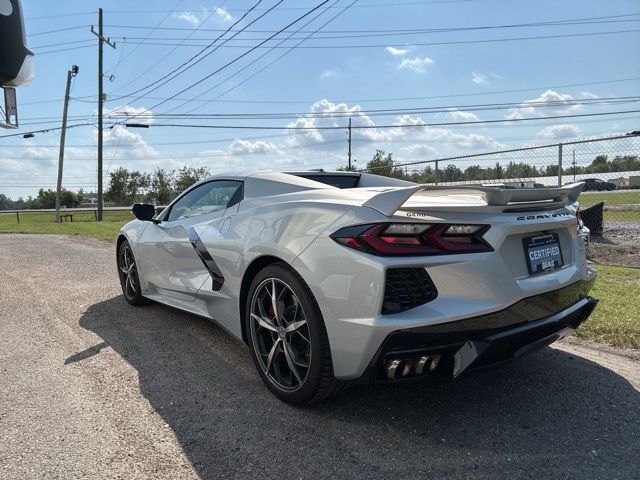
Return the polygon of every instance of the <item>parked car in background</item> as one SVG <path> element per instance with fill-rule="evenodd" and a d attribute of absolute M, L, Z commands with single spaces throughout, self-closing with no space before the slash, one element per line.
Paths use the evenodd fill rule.
<path fill-rule="evenodd" d="M 268 388 L 282 400 L 297 404 L 320 401 L 338 392 L 348 382 L 394 382 L 425 377 L 454 378 L 467 372 L 507 361 L 554 342 L 576 329 L 590 314 L 598 301 L 588 295 L 597 274 L 586 262 L 586 240 L 577 220 L 577 202 L 583 184 L 541 189 L 420 185 L 390 178 L 354 172 L 265 172 L 241 175 L 219 175 L 203 180 L 182 193 L 156 217 L 154 205 L 134 205 L 135 220 L 122 227 L 117 242 L 117 264 L 124 297 L 135 307 L 153 300 L 214 320 L 249 346 L 257 371 Z M 211 368 L 227 368 L 225 364 L 212 362 Z"/>
<path fill-rule="evenodd" d="M 580 181 L 585 183 L 583 191 L 609 191 L 617 189 L 617 185 L 611 182 L 609 182 L 596 178 L 589 178 L 580 180 Z"/>

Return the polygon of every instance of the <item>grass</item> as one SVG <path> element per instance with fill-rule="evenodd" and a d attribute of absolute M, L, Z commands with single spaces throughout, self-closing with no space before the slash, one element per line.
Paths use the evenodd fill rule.
<path fill-rule="evenodd" d="M 633 191 L 624 191 L 620 192 L 616 191 L 604 192 L 586 192 L 581 194 L 579 200 L 581 205 L 593 205 L 601 202 L 605 202 L 605 206 L 610 205 L 640 204 L 640 190 Z"/>
<path fill-rule="evenodd" d="M 104 222 L 95 222 L 94 212 L 73 212 L 73 222 L 55 223 L 53 212 L 31 213 L 20 214 L 20 223 L 18 223 L 15 214 L 0 214 L 0 233 L 24 233 L 47 234 L 59 234 L 92 237 L 111 242 L 115 240 L 118 230 L 134 217 L 130 212 L 122 211 L 104 211 Z"/>
<path fill-rule="evenodd" d="M 625 210 L 621 211 L 612 211 L 606 210 L 603 212 L 605 224 L 608 221 L 620 221 L 640 223 L 640 210 L 636 211 Z"/>
<path fill-rule="evenodd" d="M 599 274 L 591 294 L 601 301 L 592 315 L 575 333 L 580 337 L 598 342 L 609 344 L 613 346 L 640 349 L 640 294 L 640 269 L 603 265 L 598 265 Z"/>

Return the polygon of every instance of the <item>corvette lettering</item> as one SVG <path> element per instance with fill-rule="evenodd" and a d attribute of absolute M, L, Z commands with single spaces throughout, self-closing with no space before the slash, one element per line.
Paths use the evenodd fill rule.
<path fill-rule="evenodd" d="M 407 217 L 422 218 L 430 216 L 426 213 L 422 212 L 407 212 L 406 215 Z"/>
<path fill-rule="evenodd" d="M 560 213 L 546 214 L 531 215 L 523 216 L 518 216 L 517 219 L 519 221 L 528 220 L 549 219 L 553 218 L 570 217 L 573 215 L 568 212 L 558 212 Z"/>

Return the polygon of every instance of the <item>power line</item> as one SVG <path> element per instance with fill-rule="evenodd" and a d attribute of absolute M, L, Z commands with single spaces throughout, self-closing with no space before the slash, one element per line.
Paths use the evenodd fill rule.
<path fill-rule="evenodd" d="M 283 119 L 316 118 L 320 119 L 371 116 L 391 116 L 411 114 L 467 112 L 510 109 L 539 108 L 564 107 L 619 103 L 630 103 L 640 101 L 640 96 L 607 97 L 566 100 L 532 101 L 500 103 L 472 104 L 436 106 L 430 107 L 417 107 L 386 109 L 367 109 L 352 111 L 284 112 L 264 113 L 260 112 L 246 113 L 200 113 L 196 114 L 186 113 L 151 113 L 138 115 L 137 118 L 206 118 L 229 119 Z M 112 118 L 131 118 L 123 114 L 111 115 Z"/>
<path fill-rule="evenodd" d="M 409 6 L 417 6 L 433 4 L 448 4 L 469 3 L 474 0 L 431 0 L 421 2 L 413 1 L 365 4 L 358 5 L 358 8 L 392 7 Z M 130 13 L 165 13 L 167 10 L 110 10 L 109 13 L 121 14 Z M 285 7 L 280 10 L 304 10 L 309 7 Z M 203 10 L 183 10 L 175 13 L 198 13 Z M 224 9 L 228 12 L 238 12 L 243 11 L 240 9 Z M 258 9 L 262 11 L 267 9 Z M 333 7 L 336 8 L 343 8 L 341 7 Z"/>
<path fill-rule="evenodd" d="M 199 56 L 218 42 L 228 32 L 226 31 L 208 44 L 196 54 L 192 56 L 180 65 L 167 74 L 153 82 L 137 90 L 126 95 L 119 96 L 112 99 L 113 101 L 132 96 L 153 86 L 158 85 L 147 93 L 154 91 L 188 70 L 199 63 L 213 53 L 227 42 L 233 38 L 227 39 L 221 44 L 216 47 L 205 55 L 198 59 Z M 228 31 L 243 20 L 260 4 L 262 0 L 258 0 L 255 4 L 246 11 L 246 13 L 230 26 Z M 267 15 L 271 9 L 248 24 L 245 28 Z M 284 0 L 281 0 L 271 8 L 273 9 Z M 139 98 L 132 101 L 138 101 Z M 182 45 L 182 43 L 175 47 Z M 172 78 L 167 78 L 173 76 Z"/>
<path fill-rule="evenodd" d="M 84 24 L 86 25 L 82 25 L 71 27 L 69 27 L 52 30 L 46 31 L 27 34 L 26 36 L 29 37 L 44 35 L 66 31 L 76 30 L 79 29 L 83 29 L 89 26 L 88 24 Z"/>
<path fill-rule="evenodd" d="M 294 47 L 301 49 L 353 49 L 384 48 L 389 47 L 400 48 L 422 46 L 467 45 L 480 45 L 488 43 L 499 43 L 519 41 L 587 37 L 613 35 L 639 32 L 640 29 L 627 29 L 610 31 L 564 34 L 502 38 L 448 41 L 430 42 L 396 43 L 375 44 L 327 45 L 310 45 Z M 276 48 L 287 49 L 291 46 L 264 46 L 267 41 L 271 40 L 277 35 L 275 34 L 262 41 L 259 46 L 241 45 L 221 45 L 215 48 L 237 48 L 241 49 L 250 48 L 253 50 L 261 48 Z M 144 44 L 151 46 L 169 46 L 188 47 L 192 48 L 197 47 L 205 47 L 208 45 L 198 44 L 192 44 L 165 42 L 146 42 L 127 42 L 134 45 Z M 36 52 L 39 55 L 43 55 L 86 48 L 90 46 L 80 46 L 67 48 Z"/>
<path fill-rule="evenodd" d="M 403 125 L 363 125 L 353 126 L 354 129 L 385 128 L 402 128 L 426 126 L 463 125 L 488 124 L 503 122 L 510 123 L 531 120 L 542 120 L 566 118 L 595 117 L 595 116 L 612 115 L 635 113 L 640 110 L 626 110 L 622 111 L 562 115 L 515 118 L 511 119 L 507 118 L 490 120 L 481 120 L 433 123 L 422 123 Z M 168 126 L 202 128 L 228 129 L 281 130 L 339 130 L 347 127 L 341 126 L 324 126 L 302 127 L 256 125 L 213 125 L 173 124 L 160 123 L 156 124 L 150 124 L 151 127 L 164 127 Z M 120 126 L 136 116 L 135 115 L 123 118 L 115 123 L 109 124 L 111 129 L 116 126 Z M 167 118 L 207 119 L 209 118 L 187 117 L 181 116 L 177 115 L 167 115 Z M 57 123 L 55 120 L 47 121 L 34 122 L 25 125 L 44 124 L 53 124 Z M 444 109 L 437 112 L 431 111 L 422 113 L 450 113 L 456 110 Z M 358 118 L 359 115 L 352 113 L 352 117 Z M 338 118 L 348 118 L 347 114 Z M 604 103 L 612 104 L 616 102 L 609 101 Z M 273 120 L 278 118 L 265 118 L 268 120 Z M 219 117 L 212 116 L 208 117 L 220 119 Z M 76 117 L 77 121 L 84 117 Z M 23 135 L 22 134 L 7 135 L 14 136 Z M 556 106 L 566 106 L 563 103 Z M 122 116 L 115 116 L 116 120 Z M 54 130 L 54 128 L 46 129 L 47 130 Z M 325 117 L 328 118 L 335 118 L 337 117 Z"/>
<path fill-rule="evenodd" d="M 534 121 L 554 119 L 572 118 L 591 117 L 627 114 L 640 112 L 640 110 L 624 110 L 626 111 L 603 112 L 593 113 L 547 116 L 522 118 L 481 120 L 450 122 L 423 123 L 392 125 L 356 125 L 351 127 L 354 129 L 377 129 L 400 128 L 429 127 L 443 126 L 466 125 L 521 122 L 526 121 Z M 195 124 L 159 124 L 154 126 L 159 127 L 196 128 L 223 129 L 269 130 L 344 130 L 345 126 L 315 126 L 311 127 L 291 126 L 243 125 L 217 125 Z M 121 121 L 113 125 L 119 125 L 126 121 Z"/>
<path fill-rule="evenodd" d="M 159 22 L 155 28 L 151 29 L 147 36 L 143 38 L 143 42 L 135 46 L 122 60 L 125 60 L 131 56 L 140 46 L 140 45 L 144 43 L 144 40 L 147 40 L 157 29 L 177 8 L 182 1 L 183 0 L 178 0 L 171 11 L 167 12 Z M 117 66 L 121 60 L 118 60 Z M 108 73 L 111 69 L 108 69 L 107 72 Z"/>
<path fill-rule="evenodd" d="M 44 133 L 61 130 L 61 127 L 52 127 L 46 129 L 27 131 L 29 132 L 23 132 L 4 135 L 0 136 L 0 138 L 6 138 L 13 137 L 22 136 L 26 134 Z M 68 129 L 85 126 L 89 126 L 90 125 L 95 126 L 95 123 L 82 123 L 80 124 L 68 125 L 66 128 Z"/>
<path fill-rule="evenodd" d="M 34 49 L 34 50 L 42 48 L 48 48 L 67 45 L 83 43 L 91 42 L 95 42 L 94 41 L 93 39 L 85 39 L 83 40 L 68 41 L 66 42 L 56 43 L 44 45 L 34 46 L 30 48 Z"/>
<path fill-rule="evenodd" d="M 378 98 L 374 99 L 341 99 L 332 101 L 336 103 L 376 103 L 447 98 L 493 95 L 508 93 L 520 93 L 552 89 L 577 87 L 626 82 L 640 80 L 640 77 L 632 77 L 628 78 L 578 83 L 543 86 L 520 89 L 501 90 L 482 92 L 470 92 L 450 94 L 413 97 Z M 308 105 L 316 102 L 319 100 L 289 100 L 285 99 L 277 100 L 233 100 L 211 99 L 204 99 L 198 97 L 189 99 L 195 102 L 239 103 L 254 104 L 303 104 Z M 186 100 L 178 97 L 161 97 L 145 96 L 141 98 L 153 100 Z"/>
<path fill-rule="evenodd" d="M 33 52 L 39 55 L 45 55 L 54 53 L 65 52 L 75 50 L 90 48 L 94 48 L 94 45 L 87 45 L 83 46 L 80 46 L 67 48 L 57 49 L 47 51 Z"/>
<path fill-rule="evenodd" d="M 564 34 L 502 38 L 448 41 L 432 42 L 391 43 L 379 44 L 360 44 L 342 45 L 338 44 L 332 45 L 310 45 L 295 47 L 301 49 L 354 49 L 383 48 L 390 47 L 399 48 L 425 46 L 462 45 L 479 45 L 489 43 L 500 43 L 518 41 L 570 38 L 601 36 L 631 33 L 635 33 L 640 31 L 640 29 L 629 29 L 625 30 L 621 30 L 568 34 Z M 281 46 L 277 47 L 269 46 L 263 46 L 266 42 L 273 39 L 275 34 L 262 42 L 261 46 L 257 47 L 248 45 L 225 45 L 219 47 L 222 48 L 236 48 L 240 49 L 251 48 L 255 49 L 262 48 L 276 48 L 287 49 L 291 47 L 287 46 Z M 178 44 L 170 42 L 152 42 L 146 41 L 144 45 L 158 46 L 202 47 L 204 44 Z M 135 45 L 139 42 L 128 42 Z M 41 52 L 44 53 L 53 53 L 51 52 Z"/>
<path fill-rule="evenodd" d="M 187 91 L 200 84 L 244 57 L 252 52 L 282 32 L 279 31 L 259 44 L 255 45 L 240 55 L 231 60 L 225 64 L 199 80 L 183 89 L 173 96 L 175 97 Z M 329 2 L 329 0 L 325 0 L 320 3 L 284 27 L 282 30 L 289 28 L 324 5 Z M 155 108 L 167 102 L 169 100 L 164 100 L 140 113 L 146 113 Z M 281 3 L 282 0 L 275 4 L 273 8 Z M 272 10 L 267 10 L 267 13 Z"/>
<path fill-rule="evenodd" d="M 216 99 L 220 98 L 234 89 L 239 87 L 256 76 L 291 52 L 297 46 L 298 46 L 328 25 L 341 15 L 345 13 L 348 9 L 354 6 L 358 0 L 354 0 L 336 14 L 289 49 L 284 52 L 269 63 L 239 83 L 218 95 Z M 205 95 L 251 66 L 269 54 L 273 50 L 269 50 L 250 62 L 239 70 L 228 76 L 223 80 L 201 94 Z M 337 4 L 339 0 L 336 0 L 332 5 L 325 7 L 325 9 L 299 28 L 301 29 L 309 25 L 329 10 L 331 6 Z M 188 112 L 189 113 L 202 107 L 207 103 L 196 106 Z M 177 109 L 185 105 L 190 102 L 185 102 L 173 109 Z M 284 37 L 278 45 L 280 45 L 288 39 Z M 291 35 L 296 34 L 294 31 Z"/>
<path fill-rule="evenodd" d="M 586 17 L 567 19 L 509 24 L 467 26 L 411 29 L 393 29 L 349 30 L 325 30 L 324 32 L 328 34 L 407 34 L 434 33 L 453 32 L 473 30 L 486 30 L 512 28 L 534 27 L 543 26 L 558 26 L 580 24 L 592 24 L 633 21 L 638 21 L 638 19 L 629 17 L 639 17 L 640 13 L 630 13 L 617 15 L 590 17 Z M 155 28 L 151 26 L 133 25 L 107 25 L 107 27 L 129 29 L 149 29 L 169 31 L 186 31 L 219 32 L 224 29 L 175 27 L 163 27 Z M 274 33 L 276 30 L 245 30 L 246 33 Z M 296 30 L 296 33 L 306 34 L 311 31 Z M 282 33 L 290 33 L 286 31 Z"/>
<path fill-rule="evenodd" d="M 149 147 L 184 145 L 227 143 L 237 141 L 250 141 L 269 140 L 279 138 L 291 137 L 289 133 L 259 136 L 241 137 L 232 137 L 221 139 L 194 140 L 174 142 L 146 142 Z M 4 144 L 0 145 L 0 149 L 9 148 L 20 148 L 53 149 L 58 147 L 55 145 L 30 145 L 20 144 Z M 525 136 L 493 137 L 490 138 L 498 142 L 520 140 L 528 140 L 540 138 L 536 135 L 529 135 Z M 385 144 L 390 143 L 404 143 L 412 140 L 404 138 L 390 138 L 380 142 Z M 428 144 L 444 144 L 451 143 L 450 139 L 429 139 Z M 119 148 L 140 148 L 140 143 L 121 143 Z M 96 145 L 67 145 L 67 148 L 88 148 L 95 149 Z M 594 122 L 588 120 L 580 122 L 581 124 Z M 589 135 L 584 134 L 573 138 L 581 138 Z M 113 147 L 105 145 L 106 150 Z M 321 142 L 317 145 L 322 145 L 325 143 Z M 340 139 L 339 143 L 343 143 Z"/>
<path fill-rule="evenodd" d="M 191 33 L 184 38 L 183 41 L 187 40 L 203 26 L 215 13 L 217 8 L 223 7 L 227 0 L 224 0 L 216 9 L 212 10 L 209 14 L 203 21 L 199 23 L 198 27 L 191 29 Z M 145 71 L 149 72 L 172 54 L 180 45 L 177 45 L 154 63 L 152 66 L 147 67 Z M 120 86 L 112 91 L 111 93 L 116 92 L 131 84 L 135 82 L 139 78 L 135 78 L 125 84 Z M 157 27 L 160 28 L 167 28 L 165 27 Z"/>
<path fill-rule="evenodd" d="M 29 17 L 24 20 L 28 20 L 26 21 L 44 19 L 57 18 L 75 16 L 95 15 L 98 11 L 92 11 L 90 12 L 73 12 L 61 14 L 53 15 L 48 15 L 33 17 Z"/>

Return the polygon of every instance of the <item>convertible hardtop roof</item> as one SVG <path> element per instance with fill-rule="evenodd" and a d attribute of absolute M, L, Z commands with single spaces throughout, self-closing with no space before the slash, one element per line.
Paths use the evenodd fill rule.
<path fill-rule="evenodd" d="M 331 171 L 298 171 L 292 172 L 259 171 L 239 174 L 228 174 L 222 173 L 214 175 L 203 180 L 199 184 L 214 180 L 236 180 L 244 182 L 244 197 L 256 197 L 290 193 L 307 190 L 321 189 L 383 187 L 400 187 L 415 186 L 415 183 L 388 177 L 359 172 Z"/>

